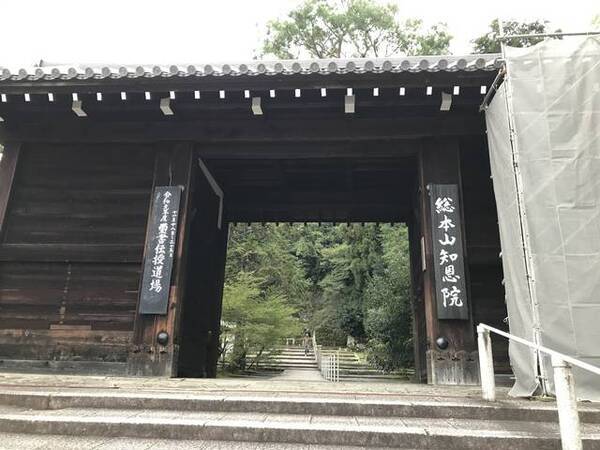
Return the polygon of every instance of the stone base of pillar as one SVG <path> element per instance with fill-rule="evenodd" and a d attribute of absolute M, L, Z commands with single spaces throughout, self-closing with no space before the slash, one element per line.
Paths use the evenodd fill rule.
<path fill-rule="evenodd" d="M 453 352 L 449 351 L 443 351 L 429 350 L 426 352 L 427 368 L 427 376 L 428 384 L 441 385 L 480 385 L 478 358 L 477 351 L 470 352 L 464 351 Z"/>
<path fill-rule="evenodd" d="M 129 353 L 127 364 L 127 374 L 133 376 L 147 376 L 170 377 L 177 377 L 177 371 L 176 365 L 179 347 L 180 346 L 171 344 L 166 346 L 133 346 Z"/>

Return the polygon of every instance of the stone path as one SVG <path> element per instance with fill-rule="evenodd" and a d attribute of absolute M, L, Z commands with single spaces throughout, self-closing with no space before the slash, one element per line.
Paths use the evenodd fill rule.
<path fill-rule="evenodd" d="M 402 381 L 379 383 L 364 383 L 342 382 L 338 383 L 324 382 L 320 379 L 307 381 L 303 380 L 288 379 L 284 376 L 264 379 L 238 378 L 196 379 L 144 377 L 83 376 L 6 373 L 0 372 L 0 391 L 21 390 L 33 390 L 40 389 L 58 392 L 81 390 L 92 392 L 96 390 L 117 390 L 122 392 L 133 391 L 193 393 L 205 392 L 210 393 L 232 393 L 251 396 L 255 394 L 267 393 L 274 396 L 282 395 L 307 394 L 313 393 L 318 396 L 359 398 L 363 395 L 394 398 L 392 397 L 415 396 L 431 398 L 463 398 L 481 399 L 480 386 L 433 386 Z M 505 399 L 509 388 L 498 387 L 497 392 L 499 400 Z"/>
<path fill-rule="evenodd" d="M 298 382 L 327 382 L 322 376 L 319 370 L 315 369 L 285 369 L 281 374 L 273 378 L 273 381 Z"/>

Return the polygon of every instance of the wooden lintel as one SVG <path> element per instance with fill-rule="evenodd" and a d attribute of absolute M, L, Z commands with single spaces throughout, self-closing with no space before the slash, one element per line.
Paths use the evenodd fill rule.
<path fill-rule="evenodd" d="M 485 131 L 484 117 L 478 114 L 450 115 L 435 114 L 431 116 L 387 119 L 383 118 L 361 118 L 357 117 L 324 119 L 282 120 L 264 118 L 249 120 L 244 119 L 218 120 L 166 120 L 131 122 L 99 122 L 91 120 L 66 120 L 54 122 L 46 119 L 42 122 L 5 122 L 0 128 L 0 139 L 8 140 L 18 138 L 30 142 L 122 142 L 191 141 L 209 143 L 234 143 L 301 142 L 358 141 L 408 139 L 430 137 L 483 135 Z"/>

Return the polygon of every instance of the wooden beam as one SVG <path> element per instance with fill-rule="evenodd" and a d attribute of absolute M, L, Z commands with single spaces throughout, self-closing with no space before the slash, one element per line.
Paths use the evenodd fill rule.
<path fill-rule="evenodd" d="M 4 149 L 2 159 L 0 163 L 0 243 L 5 229 L 5 222 L 9 205 L 11 194 L 13 187 L 21 147 L 20 143 L 9 142 L 4 145 Z"/>
<path fill-rule="evenodd" d="M 321 159 L 332 158 L 359 157 L 379 158 L 392 157 L 403 157 L 415 155 L 420 144 L 418 140 L 407 140 L 392 142 L 375 139 L 369 142 L 341 142 L 333 141 L 325 143 L 316 141 L 308 145 L 304 143 L 290 142 L 284 143 L 270 142 L 258 144 L 254 143 L 246 143 L 242 145 L 231 143 L 214 143 L 197 145 L 197 150 L 203 159 L 244 160 L 255 159 L 259 160 L 270 159 L 281 160 L 315 158 Z"/>
<path fill-rule="evenodd" d="M 429 137 L 481 135 L 485 133 L 484 117 L 478 113 L 450 115 L 439 113 L 429 116 L 398 118 L 362 118 L 358 116 L 322 119 L 268 119 L 263 116 L 259 118 L 222 120 L 209 119 L 203 120 L 166 120 L 131 122 L 99 122 L 92 120 L 63 120 L 55 122 L 46 117 L 41 122 L 5 122 L 0 129 L 0 140 L 14 140 L 19 139 L 29 142 L 63 143 L 68 142 L 121 142 L 192 141 L 204 143 L 236 143 L 299 142 L 310 143 L 315 142 L 346 141 L 397 140 Z"/>

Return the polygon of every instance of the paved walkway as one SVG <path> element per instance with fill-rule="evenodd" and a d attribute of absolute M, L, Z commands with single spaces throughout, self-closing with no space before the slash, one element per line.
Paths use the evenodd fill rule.
<path fill-rule="evenodd" d="M 319 370 L 315 369 L 286 369 L 278 376 L 273 378 L 273 381 L 304 382 L 327 382 L 322 376 Z"/>
<path fill-rule="evenodd" d="M 115 390 L 122 392 L 171 392 L 196 394 L 204 392 L 214 394 L 249 396 L 267 393 L 274 396 L 281 396 L 314 394 L 320 397 L 343 398 L 361 398 L 361 396 L 376 396 L 390 398 L 413 396 L 432 399 L 463 398 L 481 399 L 481 391 L 479 386 L 433 386 L 402 381 L 375 383 L 342 382 L 336 383 L 324 381 L 318 372 L 311 375 L 310 380 L 303 374 L 293 372 L 265 379 L 259 378 L 230 378 L 202 379 L 139 377 L 85 376 L 6 373 L 0 372 L 0 390 L 6 391 L 17 390 L 35 391 L 42 390 L 49 392 Z M 507 399 L 508 388 L 497 387 L 497 395 L 499 399 Z"/>

